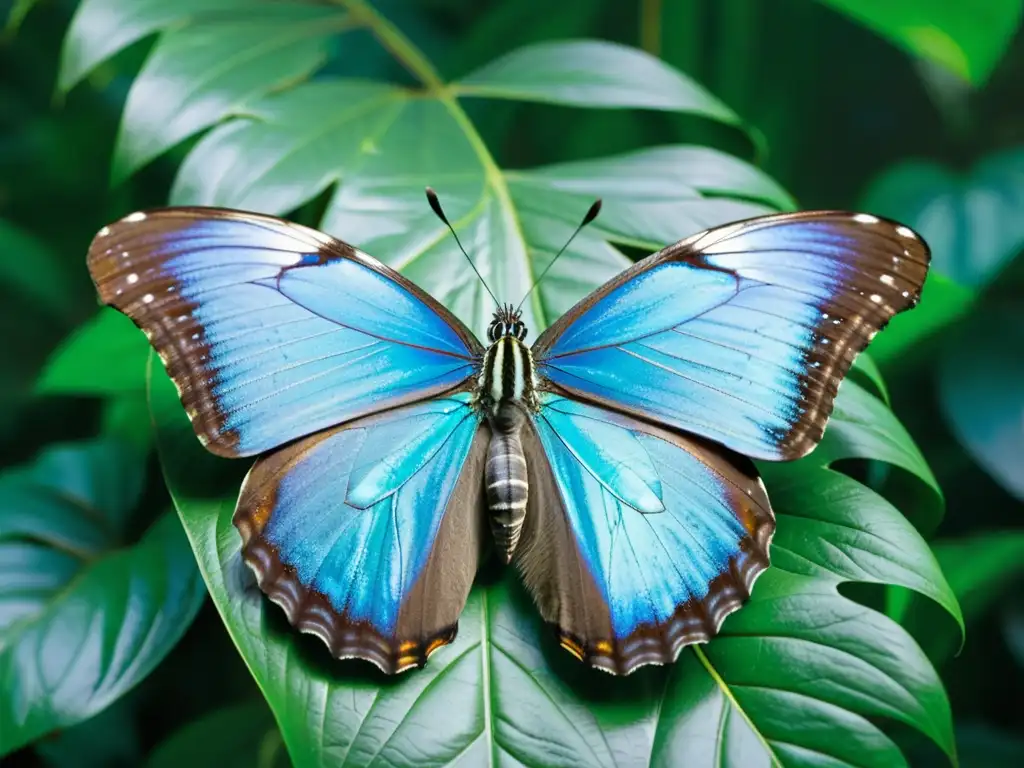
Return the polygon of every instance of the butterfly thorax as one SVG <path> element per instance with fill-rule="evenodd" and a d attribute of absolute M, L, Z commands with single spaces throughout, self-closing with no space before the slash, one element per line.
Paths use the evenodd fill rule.
<path fill-rule="evenodd" d="M 485 352 L 477 381 L 476 403 L 488 420 L 492 433 L 485 470 L 486 491 L 492 530 L 500 554 L 506 563 L 511 560 L 520 537 L 528 498 L 527 464 L 520 439 L 520 432 L 528 417 L 528 412 L 537 408 L 534 364 L 530 350 L 524 342 L 527 331 L 518 311 L 506 306 L 496 311 L 488 330 L 490 345 Z"/>
<path fill-rule="evenodd" d="M 489 347 L 485 351 L 477 381 L 477 406 L 489 417 L 494 417 L 503 403 L 515 401 L 530 410 L 537 409 L 536 394 L 535 368 L 530 349 L 524 342 L 527 330 L 517 311 L 507 306 L 496 311 L 488 330 Z"/>

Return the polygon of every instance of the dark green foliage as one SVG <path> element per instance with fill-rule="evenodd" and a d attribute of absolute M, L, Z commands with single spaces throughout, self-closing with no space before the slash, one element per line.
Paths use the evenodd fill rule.
<path fill-rule="evenodd" d="M 3 323 L 0 503 L 0 756 L 16 765 L 500 765 L 878 766 L 1019 764 L 1022 720 L 995 692 L 1024 678 L 1022 502 L 1024 498 L 1024 316 L 1018 255 L 1024 248 L 1024 116 L 1018 95 L 1024 66 L 1020 0 L 857 2 L 794 0 L 509 1 L 219 0 L 32 0 L 11 3 L 0 51 L 0 314 Z M 331 661 L 318 640 L 297 634 L 251 584 L 230 519 L 245 463 L 219 460 L 202 451 L 146 338 L 121 314 L 96 310 L 83 255 L 97 228 L 137 207 L 211 203 L 286 215 L 349 240 L 400 269 L 481 332 L 488 312 L 471 301 L 471 274 L 421 196 L 432 185 L 497 295 L 511 298 L 543 269 L 595 197 L 604 197 L 603 215 L 579 237 L 530 300 L 541 327 L 636 257 L 709 226 L 770 211 L 823 207 L 855 208 L 898 218 L 924 234 L 936 256 L 920 308 L 897 318 L 850 371 L 822 446 L 801 462 L 760 466 L 779 519 L 771 569 L 711 644 L 685 650 L 678 663 L 617 680 L 581 667 L 553 642 L 514 576 L 486 566 L 469 598 L 457 641 L 420 670 L 390 680 L 359 663 Z"/>

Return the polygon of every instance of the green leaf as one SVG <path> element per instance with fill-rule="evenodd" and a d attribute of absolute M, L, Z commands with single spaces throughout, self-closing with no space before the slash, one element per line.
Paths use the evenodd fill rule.
<path fill-rule="evenodd" d="M 38 0 L 14 0 L 10 5 L 10 9 L 4 24 L 3 33 L 6 36 L 12 36 L 16 34 L 22 23 Z"/>
<path fill-rule="evenodd" d="M 455 82 L 452 87 L 457 95 L 544 102 L 584 107 L 625 108 L 642 108 L 694 113 L 727 123 L 738 123 L 739 119 L 732 111 L 704 89 L 657 58 L 637 49 L 609 42 L 580 40 L 561 42 L 542 42 L 520 48 L 497 59 Z"/>
<path fill-rule="evenodd" d="M 1024 245 L 1024 149 L 1018 147 L 999 151 L 979 160 L 965 176 L 934 163 L 925 161 L 908 161 L 893 166 L 872 182 L 862 199 L 860 208 L 897 219 L 917 230 L 925 239 L 932 251 L 932 269 L 963 285 L 980 286 L 989 283 Z"/>
<path fill-rule="evenodd" d="M 849 379 L 842 383 L 823 441 L 811 454 L 795 465 L 826 467 L 840 461 L 856 459 L 884 462 L 905 472 L 910 484 L 910 493 L 901 495 L 901 500 L 907 503 L 900 508 L 925 533 L 931 533 L 941 520 L 944 510 L 943 496 L 937 481 L 922 454 L 905 428 L 883 402 Z M 768 474 L 778 470 L 779 465 L 760 464 L 762 471 Z"/>
<path fill-rule="evenodd" d="M 34 743 L 34 750 L 50 768 L 109 768 L 113 766 L 139 765 L 140 759 L 140 740 L 136 721 L 139 702 L 136 689 L 96 715 L 73 726 L 61 729 Z"/>
<path fill-rule="evenodd" d="M 454 243 L 421 198 L 424 185 L 435 187 L 466 245 L 479 255 L 481 271 L 499 297 L 514 301 L 526 293 L 534 276 L 566 239 L 592 200 L 584 201 L 577 212 L 571 198 L 562 198 L 558 222 L 546 211 L 521 210 L 509 177 L 500 169 L 449 86 L 395 28 L 360 1 L 342 0 L 341 7 L 291 4 L 237 18 L 229 14 L 188 19 L 154 11 L 149 1 L 130 14 L 146 17 L 145 29 L 177 22 L 158 41 L 130 93 L 123 120 L 119 172 L 129 170 L 190 135 L 219 122 L 188 155 L 172 192 L 172 203 L 215 204 L 279 213 L 291 211 L 342 179 L 319 225 L 402 269 L 479 331 L 489 320 L 489 306 L 469 271 L 450 281 L 444 268 L 460 257 Z M 620 196 L 665 222 L 665 244 L 706 226 L 793 205 L 789 197 L 761 173 L 726 155 L 696 148 L 668 148 L 681 163 L 673 178 L 681 183 L 669 193 L 670 171 L 660 173 L 663 200 L 645 200 L 644 181 L 623 181 Z M 564 103 L 598 106 L 653 106 L 732 122 L 735 117 L 688 79 L 641 52 L 604 43 L 576 41 L 558 49 L 593 58 L 598 51 L 620 74 L 573 89 L 562 73 L 539 70 L 534 48 L 514 54 L 519 62 L 534 62 L 531 74 L 519 67 L 519 82 L 539 92 L 557 76 L 565 87 L 553 97 Z M 333 33 L 355 22 L 366 24 L 426 87 L 421 93 L 380 83 L 325 78 L 296 84 L 316 68 Z M 526 308 L 526 322 L 538 332 L 560 311 L 629 263 L 593 233 L 584 233 Z M 639 161 L 651 167 L 660 157 L 622 160 L 622 170 Z M 639 91 L 648 95 L 624 101 L 623 90 Z M 69 38 L 85 34 L 85 23 L 72 27 Z M 593 175 L 600 168 L 580 168 L 578 172 Z M 607 192 L 606 182 L 588 185 Z"/>
<path fill-rule="evenodd" d="M 973 308 L 977 295 L 974 289 L 963 286 L 933 270 L 926 277 L 920 303 L 913 311 L 901 313 L 892 319 L 884 331 L 880 332 L 872 342 L 870 349 L 872 358 L 883 366 L 909 366 L 915 360 L 924 342 L 963 317 Z"/>
<path fill-rule="evenodd" d="M 889 393 L 880 369 L 875 361 L 874 346 L 871 354 L 863 352 L 857 356 L 848 375 L 863 385 L 869 385 L 887 406 L 891 404 Z"/>
<path fill-rule="evenodd" d="M 280 734 L 275 727 L 273 717 L 264 702 L 240 704 L 216 710 L 183 727 L 158 746 L 145 763 L 146 768 L 231 768 L 270 768 L 280 763 L 276 759 L 283 750 Z"/>
<path fill-rule="evenodd" d="M 175 516 L 165 514 L 138 542 L 127 546 L 121 542 L 127 512 L 138 501 L 144 466 L 138 455 L 105 440 L 48 449 L 32 466 L 6 471 L 0 478 L 0 756 L 55 730 L 73 725 L 100 712 L 141 681 L 171 649 L 189 625 L 204 597 L 204 589 Z"/>
<path fill-rule="evenodd" d="M 452 268 L 462 258 L 453 239 L 424 202 L 423 186 L 432 185 L 486 281 L 501 300 L 518 300 L 572 232 L 596 196 L 607 200 L 600 218 L 576 238 L 534 294 L 527 326 L 538 331 L 584 296 L 630 263 L 606 240 L 655 249 L 707 227 L 792 206 L 791 198 L 764 174 L 745 163 L 713 149 L 679 146 L 642 150 L 612 158 L 511 172 L 501 171 L 459 108 L 433 99 L 413 98 L 408 91 L 384 84 L 324 79 L 254 103 L 239 117 L 220 125 L 200 141 L 181 167 L 170 198 L 174 204 L 218 205 L 280 213 L 295 209 L 338 180 L 342 182 L 330 198 L 320 226 L 399 269 L 455 311 L 469 326 L 482 333 L 490 319 L 491 305 L 471 270 Z M 646 232 L 639 232 L 636 222 L 645 222 Z"/>
<path fill-rule="evenodd" d="M 91 320 L 77 328 L 55 351 L 47 362 L 36 385 L 36 394 L 88 394 L 104 396 L 145 392 L 145 363 L 149 347 L 147 341 L 128 318 L 115 310 L 104 308 Z"/>
<path fill-rule="evenodd" d="M 252 8 L 252 0 L 177 0 L 173 4 L 159 0 L 139 0 L 128 6 L 121 0 L 83 0 L 78 5 L 64 42 L 58 77 L 58 90 L 65 94 L 100 64 L 130 45 L 160 30 L 182 24 L 197 16 L 210 15 Z"/>
<path fill-rule="evenodd" d="M 424 669 L 394 681 L 356 665 L 333 661 L 318 644 L 306 643 L 284 624 L 279 610 L 261 598 L 239 556 L 240 539 L 231 525 L 233 492 L 218 501 L 190 495 L 185 475 L 216 460 L 203 456 L 188 434 L 174 432 L 189 428 L 164 407 L 164 456 L 174 497 L 223 621 L 274 711 L 294 765 L 366 765 L 376 759 L 392 765 L 504 762 L 531 765 L 603 765 L 662 764 L 757 766 L 774 764 L 884 766 L 904 764 L 897 748 L 868 718 L 891 717 L 920 729 L 953 755 L 949 706 L 935 672 L 907 634 L 888 619 L 841 596 L 833 589 L 838 577 L 810 578 L 775 567 L 759 581 L 751 603 L 724 623 L 722 636 L 703 648 L 687 650 L 672 667 L 643 670 L 612 683 L 601 673 L 584 668 L 559 649 L 513 578 L 471 592 L 455 643 L 434 655 Z M 793 556 L 803 561 L 807 539 L 792 531 Z M 847 547 L 854 559 L 863 558 L 869 572 L 878 553 Z M 912 582 L 915 576 L 890 565 L 881 576 Z M 918 543 L 908 526 L 887 547 Z M 162 380 L 155 397 L 174 402 L 170 384 Z M 792 522 L 781 510 L 779 531 Z"/>
<path fill-rule="evenodd" d="M 152 443 L 152 427 L 147 399 L 143 392 L 134 392 L 127 394 L 111 397 L 104 403 L 101 432 L 103 435 L 118 438 L 134 445 L 140 450 L 147 451 Z"/>
<path fill-rule="evenodd" d="M 1024 501 L 1024 390 L 1019 384 L 1024 381 L 1024 317 L 1016 307 L 989 307 L 973 317 L 961 336 L 953 341 L 944 352 L 939 371 L 939 401 L 944 417 L 959 441 L 980 466 L 1011 494 Z"/>
<path fill-rule="evenodd" d="M 841 581 L 896 585 L 916 592 L 936 602 L 946 610 L 964 632 L 964 621 L 955 592 L 947 582 L 943 571 L 924 538 L 898 510 L 876 492 L 848 477 L 829 469 L 808 470 L 798 463 L 773 467 L 766 475 L 771 500 L 779 521 L 771 552 L 774 565 L 789 572 Z"/>
<path fill-rule="evenodd" d="M 54 254 L 38 240 L 0 218 L 0 252 L 5 256 L 0 261 L 0 288 L 26 297 L 38 304 L 45 312 L 58 319 L 66 322 L 72 319 L 71 312 L 76 302 L 77 297 L 68 275 Z"/>
<path fill-rule="evenodd" d="M 934 553 L 958 600 L 964 607 L 964 622 L 969 625 L 979 620 L 995 607 L 996 603 L 1007 595 L 1024 580 L 1024 533 L 1016 529 L 984 533 L 961 539 L 940 540 L 933 544 Z M 893 612 L 920 640 L 929 657 L 937 663 L 946 661 L 956 653 L 959 646 L 957 635 L 947 626 L 933 624 L 930 613 L 913 596 L 899 592 L 896 602 L 890 606 Z"/>
<path fill-rule="evenodd" d="M 933 2 L 929 0 L 822 0 L 889 39 L 895 44 L 916 55 L 932 60 L 978 86 L 986 81 L 1007 48 L 1021 19 L 1021 0 L 976 0 L 972 2 Z"/>
<path fill-rule="evenodd" d="M 434 655 L 425 669 L 392 680 L 355 663 L 334 662 L 322 647 L 288 627 L 278 609 L 264 600 L 240 558 L 240 539 L 231 522 L 239 475 L 225 480 L 225 463 L 201 451 L 166 376 L 156 371 L 152 400 L 160 450 L 171 491 L 219 613 L 273 710 L 294 765 L 367 764 L 377 759 L 398 765 L 516 761 L 521 764 L 575 765 L 583 754 L 588 765 L 671 763 L 685 758 L 686 765 L 905 765 L 897 747 L 871 721 L 879 717 L 895 718 L 927 734 L 952 757 L 954 750 L 948 702 L 933 668 L 908 635 L 887 618 L 840 595 L 835 586 L 846 581 L 899 584 L 932 598 L 960 622 L 960 610 L 921 536 L 893 507 L 867 488 L 831 470 L 797 461 L 767 479 L 779 515 L 773 567 L 758 583 L 751 603 L 726 621 L 720 637 L 704 648 L 690 649 L 669 669 L 645 669 L 610 686 L 606 676 L 583 667 L 558 648 L 513 577 L 472 590 L 455 643 Z M 849 433 L 828 455 L 834 457 L 876 451 L 914 467 L 916 449 L 901 440 L 875 444 L 875 432 L 852 420 L 839 428 Z M 835 742 L 837 729 L 852 737 Z M 858 396 L 881 404 L 862 390 Z"/>
<path fill-rule="evenodd" d="M 171 147 L 263 95 L 305 78 L 326 59 L 332 36 L 350 24 L 349 16 L 334 6 L 287 6 L 265 5 L 227 21 L 220 20 L 164 33 L 129 90 L 111 174 L 115 184 Z"/>

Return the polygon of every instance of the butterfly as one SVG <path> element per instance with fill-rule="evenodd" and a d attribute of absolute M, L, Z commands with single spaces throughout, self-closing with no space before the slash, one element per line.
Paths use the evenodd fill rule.
<path fill-rule="evenodd" d="M 703 231 L 642 259 L 580 301 L 532 341 L 518 308 L 498 306 L 482 343 L 452 312 L 397 272 L 356 248 L 321 232 L 271 216 L 220 208 L 174 207 L 134 213 L 101 229 L 90 246 L 87 265 L 102 301 L 126 314 L 145 332 L 174 382 L 195 432 L 206 449 L 222 457 L 258 457 L 243 483 L 233 519 L 243 541 L 242 553 L 262 589 L 300 630 L 318 635 L 337 658 L 361 658 L 392 674 L 424 665 L 431 653 L 452 641 L 479 564 L 490 548 L 514 567 L 564 649 L 593 667 L 617 674 L 676 660 L 683 646 L 709 640 L 749 596 L 755 579 L 767 568 L 776 519 L 752 459 L 783 462 L 805 456 L 821 441 L 837 390 L 857 354 L 895 314 L 916 305 L 928 269 L 929 249 L 910 228 L 869 214 L 816 211 L 763 216 Z M 436 196 L 427 190 L 432 207 L 447 225 Z M 598 202 L 580 226 L 597 216 Z"/>

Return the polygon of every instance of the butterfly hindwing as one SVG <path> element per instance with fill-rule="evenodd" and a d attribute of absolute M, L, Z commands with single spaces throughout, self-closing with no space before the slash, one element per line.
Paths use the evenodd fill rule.
<path fill-rule="evenodd" d="M 257 460 L 242 488 L 234 520 L 243 537 L 243 556 L 255 572 L 262 589 L 284 609 L 293 625 L 322 638 L 337 658 L 364 658 L 390 674 L 423 664 L 432 650 L 451 642 L 477 568 L 484 534 L 482 472 L 489 431 L 468 404 L 468 394 L 458 394 L 366 417 L 294 442 Z"/>
<path fill-rule="evenodd" d="M 547 393 L 536 417 L 522 435 L 529 468 L 530 499 L 516 563 L 545 620 L 557 627 L 562 645 L 589 664 L 623 675 L 644 664 L 672 662 L 684 645 L 709 640 L 725 618 L 748 598 L 754 579 L 768 566 L 768 547 L 776 524 L 765 492 L 751 461 L 704 440 L 687 437 L 609 410 Z M 602 462 L 590 460 L 601 452 Z"/>
<path fill-rule="evenodd" d="M 171 208 L 133 214 L 101 230 L 90 247 L 88 265 L 102 300 L 128 315 L 149 337 L 177 386 L 196 433 L 212 452 L 226 456 L 252 456 L 340 422 L 452 390 L 471 375 L 480 343 L 450 312 L 399 274 L 352 247 L 320 232 L 269 216 L 215 208 Z"/>
<path fill-rule="evenodd" d="M 929 252 L 922 240 L 906 227 L 871 215 L 824 211 L 767 216 L 714 229 L 675 244 L 643 260 L 586 298 L 543 333 L 533 348 L 538 371 L 554 389 L 705 437 L 753 458 L 785 461 L 805 455 L 819 443 L 839 385 L 855 357 L 894 315 L 916 304 L 927 271 Z"/>

